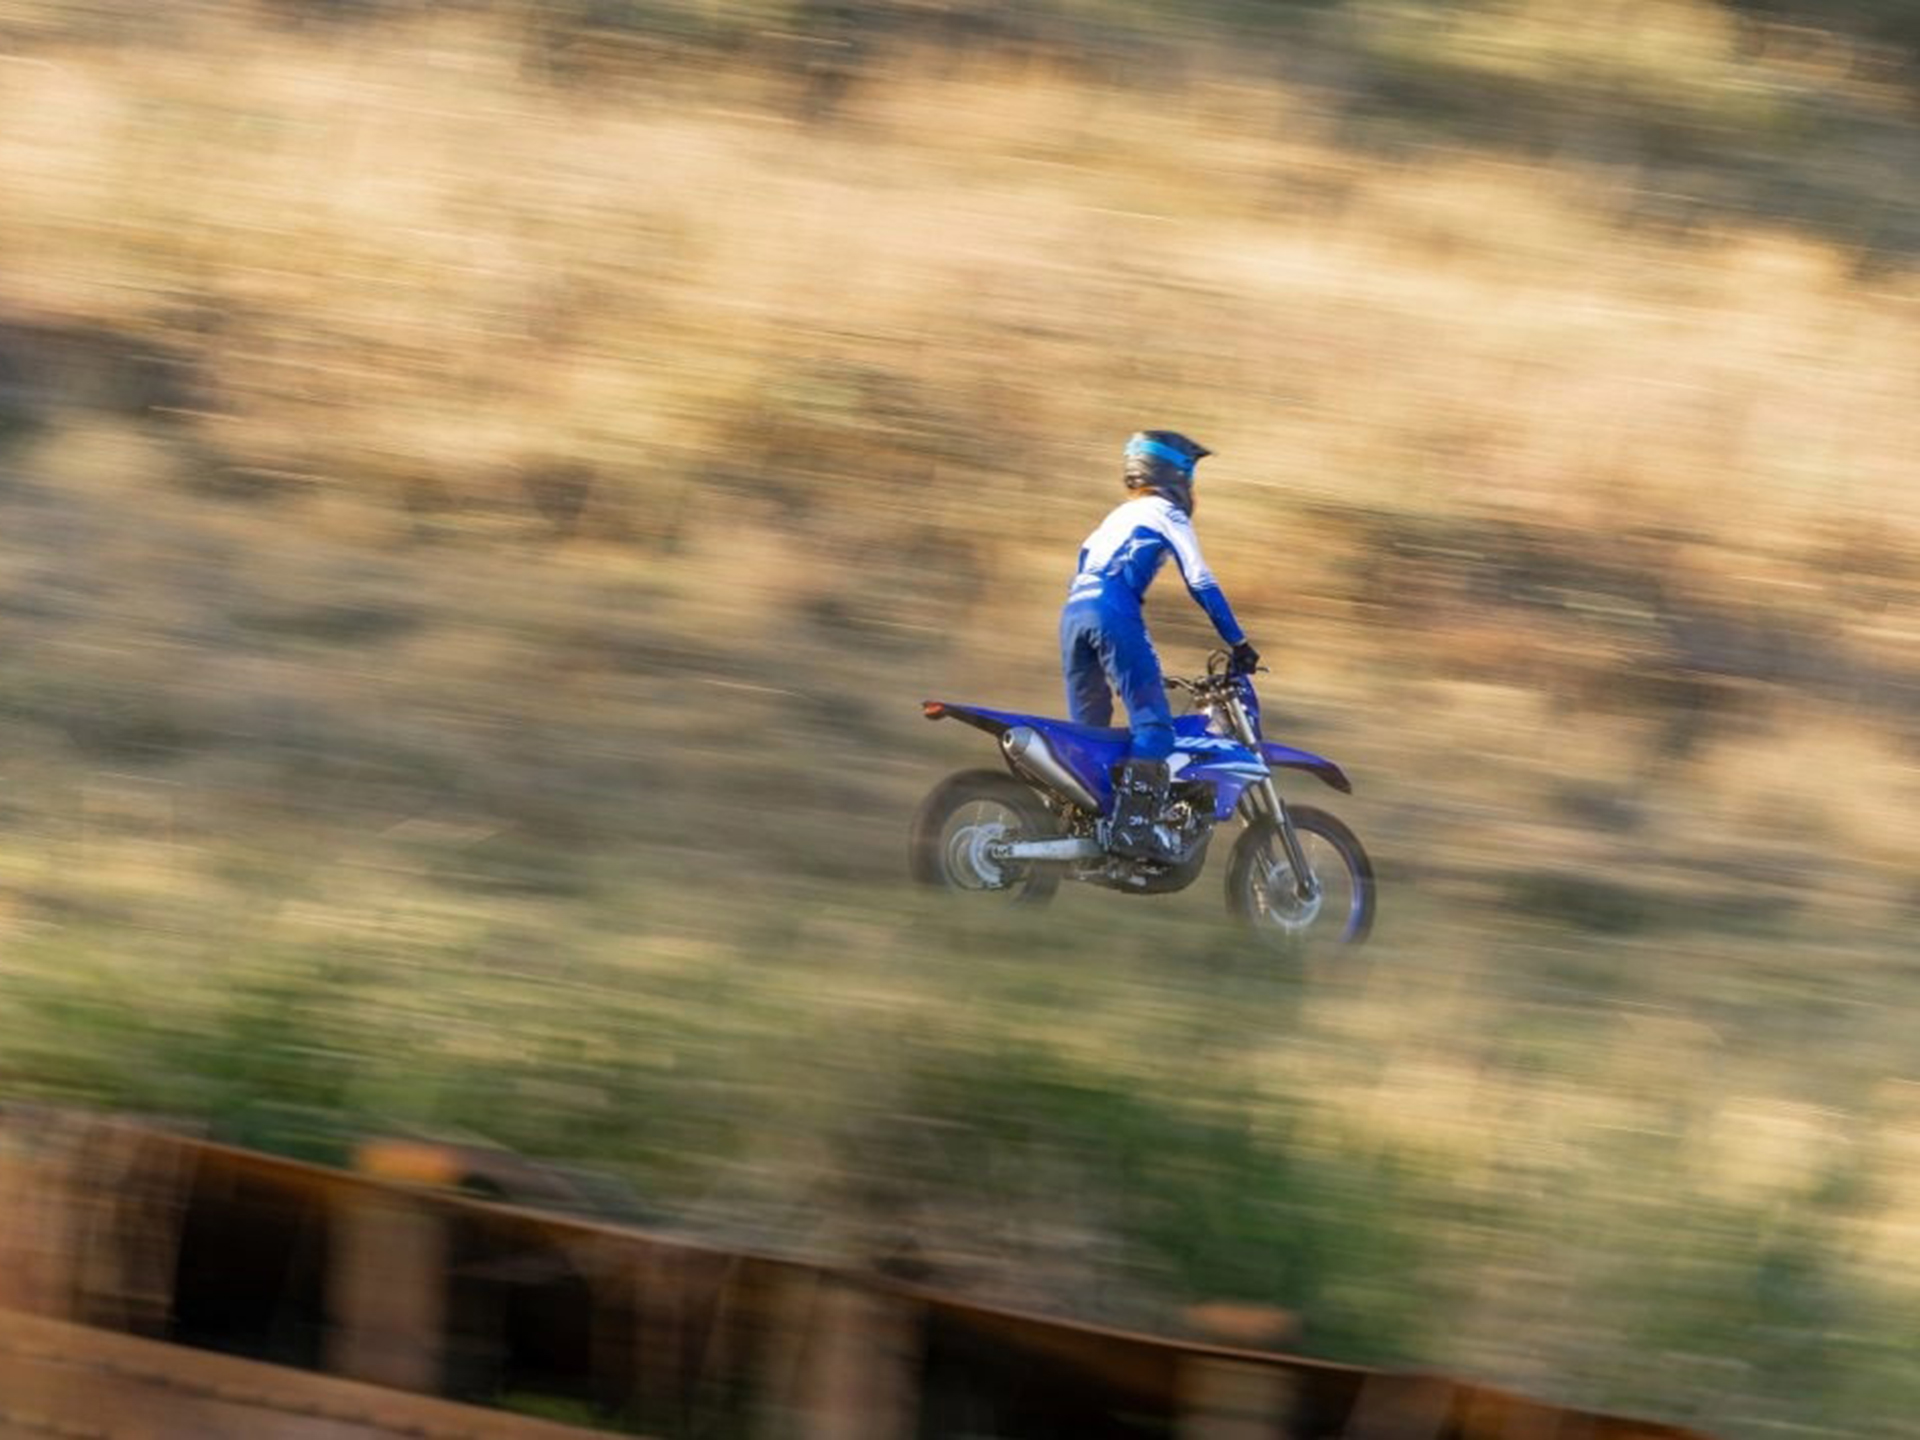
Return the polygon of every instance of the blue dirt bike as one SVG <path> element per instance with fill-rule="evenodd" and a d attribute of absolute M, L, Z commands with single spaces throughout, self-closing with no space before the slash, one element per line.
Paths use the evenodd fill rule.
<path fill-rule="evenodd" d="M 1216 825 L 1238 815 L 1246 826 L 1232 848 L 1226 879 L 1227 906 L 1261 939 L 1282 948 L 1308 940 L 1357 945 L 1369 935 L 1376 903 L 1373 867 L 1357 836 L 1333 814 L 1284 801 L 1273 779 L 1279 770 L 1305 771 L 1345 794 L 1351 782 L 1333 760 L 1262 738 L 1258 698 L 1249 676 L 1232 673 L 1226 652 L 1214 653 L 1201 679 L 1167 678 L 1168 687 L 1191 694 L 1195 708 L 1176 719 L 1168 799 L 1156 821 L 1168 860 L 1141 860 L 1112 854 L 1105 839 L 1113 804 L 1115 772 L 1129 752 L 1130 732 L 944 701 L 923 702 L 928 720 L 955 719 L 995 736 L 1010 774 L 981 769 L 957 772 L 937 786 L 918 809 L 910 833 L 910 865 L 916 880 L 957 891 L 992 894 L 1019 903 L 1045 903 L 1065 878 L 1135 894 L 1178 892 L 1199 878 Z"/>

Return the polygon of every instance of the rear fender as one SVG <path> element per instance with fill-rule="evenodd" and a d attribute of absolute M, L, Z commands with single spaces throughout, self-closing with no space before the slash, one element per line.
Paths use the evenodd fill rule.
<path fill-rule="evenodd" d="M 1110 803 L 1112 766 L 1125 757 L 1129 738 L 1126 729 L 1083 726 L 1028 714 L 932 700 L 923 702 L 923 714 L 928 720 L 954 719 L 1000 739 L 1004 754 L 1009 734 L 1022 728 L 1034 730 L 1067 773 L 1069 784 L 1048 782 L 1051 787 L 1078 805 L 1103 814 Z M 1030 767 L 1013 766 L 1015 773 L 1025 776 Z"/>
<path fill-rule="evenodd" d="M 1020 718 L 1006 713 L 934 700 L 923 701 L 923 717 L 929 720 L 954 719 L 997 737 L 1015 724 L 1022 723 Z"/>

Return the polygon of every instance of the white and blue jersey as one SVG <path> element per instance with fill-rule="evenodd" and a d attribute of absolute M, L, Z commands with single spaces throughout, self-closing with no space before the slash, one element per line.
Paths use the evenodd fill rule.
<path fill-rule="evenodd" d="M 1071 718 L 1077 723 L 1104 726 L 1111 724 L 1113 690 L 1120 692 L 1133 733 L 1132 754 L 1141 759 L 1164 759 L 1173 749 L 1174 732 L 1160 667 L 1145 626 L 1142 609 L 1145 594 L 1169 553 L 1173 556 L 1188 589 L 1227 645 L 1239 644 L 1245 637 L 1222 591 L 1204 561 L 1188 514 L 1158 494 L 1147 494 L 1117 506 L 1084 542 L 1061 619 L 1062 659 Z"/>
<path fill-rule="evenodd" d="M 1119 600 L 1128 596 L 1137 608 L 1167 556 L 1172 554 L 1189 592 L 1205 611 L 1220 636 L 1230 647 L 1246 639 L 1221 589 L 1204 560 L 1189 516 L 1169 501 L 1154 493 L 1127 501 L 1114 509 L 1087 539 L 1080 551 L 1077 572 L 1069 592 L 1069 603 L 1083 599 Z"/>

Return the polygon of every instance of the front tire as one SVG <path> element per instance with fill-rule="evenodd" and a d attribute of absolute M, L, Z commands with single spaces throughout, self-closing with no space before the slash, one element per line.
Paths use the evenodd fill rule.
<path fill-rule="evenodd" d="M 1288 813 L 1308 863 L 1323 889 L 1313 902 L 1301 902 L 1276 824 L 1266 819 L 1246 829 L 1234 845 L 1226 881 L 1226 903 L 1262 944 L 1277 949 L 1296 949 L 1308 945 L 1356 945 L 1368 938 L 1375 916 L 1376 888 L 1372 864 L 1355 833 L 1333 815 L 1308 806 L 1290 806 Z"/>
<path fill-rule="evenodd" d="M 921 805 L 912 822 L 909 844 L 910 873 L 919 882 L 958 892 L 993 895 L 1012 904 L 1045 904 L 1060 881 L 1059 865 L 997 860 L 987 852 L 996 843 L 1056 837 L 1059 831 L 1050 812 L 1032 790 L 1007 774 L 975 769 L 958 773 L 939 784 Z"/>

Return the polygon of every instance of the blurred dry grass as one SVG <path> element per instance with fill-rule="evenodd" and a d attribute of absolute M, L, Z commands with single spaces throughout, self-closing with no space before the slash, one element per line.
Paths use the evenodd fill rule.
<path fill-rule="evenodd" d="M 1916 143 L 1894 76 L 1839 38 L 1760 44 L 1712 4 L 1642 0 L 1604 24 L 1569 8 L 1352 4 L 1294 17 L 1286 45 L 1212 50 L 1228 8 L 1143 73 L 1145 18 L 882 7 L 841 17 L 612 7 L 597 28 L 562 6 L 176 6 L 164 25 L 81 5 L 0 2 L 0 936 L 9 1086 L 208 1115 L 240 1136 L 312 1150 L 363 1124 L 461 1129 L 628 1175 L 680 1221 L 777 1244 L 870 1254 L 905 1241 L 975 1287 L 1134 1318 L 1223 1293 L 1303 1310 L 1312 1348 L 1458 1367 L 1576 1401 L 1650 1407 L 1737 1434 L 1911 1435 L 1919 1115 L 1905 1015 L 1920 869 L 1913 734 L 1920 624 L 1920 287 L 1901 242 L 1916 200 L 1881 180 Z M 1212 444 L 1200 520 L 1212 560 L 1277 671 L 1270 688 L 1290 737 L 1343 760 L 1388 887 L 1377 945 L 1349 971 L 1289 977 L 1237 953 L 1211 884 L 1146 911 L 1071 895 L 1043 922 L 958 921 L 897 888 L 904 815 L 967 745 L 914 712 L 925 693 L 1052 706 L 1052 628 L 1068 556 L 1113 491 L 1116 439 L 1141 423 L 1179 424 Z M 1163 596 L 1156 624 L 1170 662 L 1204 645 L 1199 620 Z"/>

